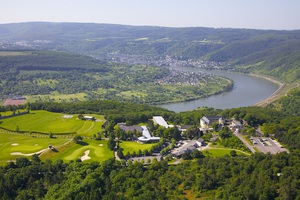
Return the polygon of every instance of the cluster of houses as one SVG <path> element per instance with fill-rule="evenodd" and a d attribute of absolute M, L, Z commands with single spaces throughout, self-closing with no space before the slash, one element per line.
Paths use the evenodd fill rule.
<path fill-rule="evenodd" d="M 213 129 L 212 127 L 213 123 L 214 123 L 219 126 L 223 126 L 222 127 L 226 125 L 232 130 L 241 129 L 242 127 L 242 125 L 240 121 L 233 119 L 227 120 L 229 119 L 225 119 L 221 116 L 203 116 L 200 120 L 200 126 L 201 126 L 200 130 L 205 131 L 212 131 Z"/>
<path fill-rule="evenodd" d="M 150 134 L 150 132 L 146 126 L 129 126 L 125 124 L 127 123 L 118 123 L 118 127 L 122 130 L 126 132 L 129 131 L 136 131 L 141 133 L 143 135 L 140 137 L 138 137 L 137 141 L 141 143 L 147 143 L 158 142 L 160 139 L 160 137 L 155 137 Z"/>
<path fill-rule="evenodd" d="M 126 131 L 126 132 L 130 130 L 133 131 L 137 131 L 141 133 L 143 135 L 136 140 L 141 143 L 145 143 L 158 142 L 160 139 L 160 137 L 155 137 L 150 134 L 150 132 L 146 126 L 127 126 L 126 123 L 118 123 L 119 128 L 122 130 Z M 154 124 L 160 124 L 158 125 L 163 126 L 166 128 L 173 127 L 173 125 L 168 125 L 167 123 L 162 116 L 154 116 L 153 118 Z"/>
<path fill-rule="evenodd" d="M 179 157 L 188 151 L 191 152 L 193 152 L 198 148 L 202 147 L 206 145 L 204 141 L 204 139 L 200 138 L 197 140 L 181 141 L 177 144 L 176 148 L 173 149 L 171 153 L 172 153 L 173 156 L 178 157 Z"/>
<path fill-rule="evenodd" d="M 200 119 L 201 132 L 202 131 L 209 131 L 213 130 L 212 126 L 213 122 L 220 126 L 224 126 L 226 124 L 230 123 L 229 126 L 232 130 L 233 129 L 241 128 L 242 126 L 240 122 L 236 120 L 229 120 L 231 121 L 226 120 L 221 116 L 205 116 Z M 188 151 L 192 152 L 198 148 L 202 147 L 206 145 L 203 139 L 201 138 L 197 140 L 182 141 L 178 142 L 175 148 L 171 152 L 173 156 L 179 157 L 183 154 Z M 118 125 L 121 130 L 127 131 L 132 130 L 139 131 L 142 135 L 141 137 L 137 138 L 137 141 L 141 143 L 145 143 L 158 142 L 160 139 L 160 137 L 156 137 L 152 135 L 146 126 L 128 126 L 124 123 L 119 123 Z M 154 124 L 157 124 L 166 128 L 170 128 L 175 126 L 173 125 L 169 125 L 162 116 L 154 116 L 153 119 Z M 186 125 L 188 126 L 177 126 L 182 132 L 186 131 L 186 129 L 191 126 Z"/>

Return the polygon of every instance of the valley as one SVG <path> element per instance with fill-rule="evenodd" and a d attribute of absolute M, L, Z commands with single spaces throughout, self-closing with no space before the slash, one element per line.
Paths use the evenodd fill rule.
<path fill-rule="evenodd" d="M 152 104 L 152 105 L 170 102 L 188 101 L 231 90 L 233 84 L 231 80 L 227 78 L 198 72 L 184 72 L 174 69 L 170 69 L 163 67 L 140 65 L 117 64 L 101 62 L 88 57 L 56 52 L 34 51 L 11 51 L 11 53 L 3 52 L 0 55 L 1 61 L 0 66 L 3 70 L 1 75 L 0 90 L 1 97 L 4 101 L 7 95 L 25 95 L 29 102 L 40 101 L 75 102 L 84 100 L 107 99 L 111 99 L 121 101 Z M 8 63 L 13 63 L 11 67 L 7 68 Z"/>
<path fill-rule="evenodd" d="M 30 23 L 0 24 L 0 102 L 11 98 L 0 109 L 0 195 L 2 199 L 284 199 L 298 199 L 300 195 L 299 184 L 300 112 L 299 105 L 300 45 L 299 30 L 288 31 L 193 27 L 177 28 L 104 24 L 28 22 Z M 10 105 L 16 100 L 19 105 Z"/>

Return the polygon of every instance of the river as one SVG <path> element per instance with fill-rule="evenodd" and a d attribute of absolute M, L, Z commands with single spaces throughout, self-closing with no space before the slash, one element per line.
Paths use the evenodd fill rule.
<path fill-rule="evenodd" d="M 189 71 L 201 71 L 205 73 L 208 73 L 227 77 L 233 80 L 234 86 L 231 91 L 196 100 L 186 102 L 182 102 L 159 105 L 162 107 L 172 111 L 179 112 L 187 111 L 196 109 L 199 107 L 210 107 L 222 109 L 231 108 L 251 106 L 267 98 L 273 94 L 277 90 L 279 86 L 272 82 L 263 78 L 253 76 L 241 73 L 236 72 L 218 71 L 211 71 L 194 68 L 180 68 L 180 70 Z"/>

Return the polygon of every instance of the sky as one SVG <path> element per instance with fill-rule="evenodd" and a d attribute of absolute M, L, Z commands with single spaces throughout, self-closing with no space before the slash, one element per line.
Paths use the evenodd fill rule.
<path fill-rule="evenodd" d="M 300 0 L 0 0 L 0 24 L 23 22 L 41 21 L 52 22 L 77 22 L 100 23 L 135 25 L 163 26 L 168 27 L 203 27 L 226 28 L 241 28 L 262 29 L 289 30 L 300 29 Z"/>

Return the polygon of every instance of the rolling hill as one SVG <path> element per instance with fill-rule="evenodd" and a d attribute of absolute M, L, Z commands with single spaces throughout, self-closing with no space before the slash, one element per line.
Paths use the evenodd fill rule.
<path fill-rule="evenodd" d="M 287 31 L 264 30 L 212 28 L 193 27 L 185 28 L 152 27 L 148 26 L 133 26 L 106 24 L 72 23 L 59 23 L 33 22 L 31 23 L 5 24 L 0 25 L 0 49 L 4 50 L 11 49 L 53 50 L 58 51 L 71 52 L 91 56 L 98 59 L 120 62 L 134 62 L 138 61 L 148 63 L 154 60 L 164 60 L 168 57 L 178 60 L 204 60 L 208 61 L 221 62 L 224 68 L 236 69 L 249 72 L 257 72 L 270 75 L 275 76 L 288 82 L 292 82 L 300 77 L 299 69 L 300 51 L 300 30 Z"/>

